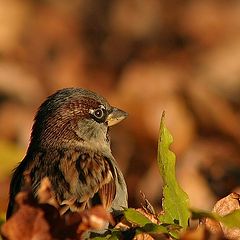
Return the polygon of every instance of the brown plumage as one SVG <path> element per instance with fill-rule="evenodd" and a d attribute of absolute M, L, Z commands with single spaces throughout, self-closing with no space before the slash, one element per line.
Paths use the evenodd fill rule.
<path fill-rule="evenodd" d="M 24 186 L 24 174 L 27 173 L 30 177 L 33 191 L 36 197 L 41 180 L 45 177 L 49 177 L 56 200 L 60 205 L 67 204 L 70 211 L 79 211 L 97 204 L 101 204 L 107 209 L 111 211 L 117 211 L 127 206 L 127 191 L 125 182 L 122 174 L 111 152 L 108 132 L 109 126 L 113 125 L 119 122 L 127 116 L 126 112 L 110 106 L 108 102 L 102 97 L 88 90 L 77 88 L 66 88 L 59 91 L 49 97 L 40 107 L 36 115 L 32 131 L 30 143 L 25 157 L 15 170 L 11 181 L 10 190 L 10 199 L 7 214 L 8 219 L 16 209 L 14 199 L 16 195 Z"/>

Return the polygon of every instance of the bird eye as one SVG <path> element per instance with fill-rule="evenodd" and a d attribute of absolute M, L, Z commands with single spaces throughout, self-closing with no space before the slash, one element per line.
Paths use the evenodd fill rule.
<path fill-rule="evenodd" d="M 106 111 L 106 109 L 105 108 L 101 106 L 102 107 L 93 110 L 92 108 L 90 111 L 90 113 L 94 119 L 95 120 L 98 122 L 104 122 L 106 119 L 106 114 L 107 116 Z"/>
<path fill-rule="evenodd" d="M 96 118 L 101 119 L 104 115 L 103 109 L 98 109 L 94 111 L 94 115 Z"/>

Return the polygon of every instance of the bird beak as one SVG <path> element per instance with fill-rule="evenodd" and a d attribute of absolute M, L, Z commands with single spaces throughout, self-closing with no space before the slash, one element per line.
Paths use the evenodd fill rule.
<path fill-rule="evenodd" d="M 112 126 L 118 123 L 124 119 L 128 116 L 128 114 L 122 110 L 121 110 L 117 108 L 112 108 L 112 111 L 108 116 L 106 120 L 107 124 L 109 125 L 107 126 Z"/>

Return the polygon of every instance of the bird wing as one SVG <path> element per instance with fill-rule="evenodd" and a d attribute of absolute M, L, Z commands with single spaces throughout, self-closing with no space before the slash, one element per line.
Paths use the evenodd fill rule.
<path fill-rule="evenodd" d="M 68 151 L 65 155 L 65 157 L 61 159 L 59 168 L 66 180 L 69 184 L 69 188 L 65 194 L 65 199 L 61 202 L 64 204 L 71 205 L 70 207 L 72 211 L 79 211 L 97 204 L 102 204 L 104 208 L 109 209 L 113 200 L 114 200 L 116 193 L 116 188 L 113 168 L 109 159 L 100 154 L 80 151 L 76 151 L 72 152 L 72 153 Z"/>
<path fill-rule="evenodd" d="M 100 188 L 98 192 L 101 203 L 105 209 L 109 209 L 111 206 L 116 194 L 116 185 L 114 179 L 112 179 L 109 183 L 105 184 Z"/>

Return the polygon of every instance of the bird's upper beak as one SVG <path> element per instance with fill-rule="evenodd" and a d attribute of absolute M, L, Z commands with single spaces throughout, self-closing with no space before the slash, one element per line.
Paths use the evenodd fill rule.
<path fill-rule="evenodd" d="M 109 114 L 106 120 L 106 121 L 108 125 L 108 126 L 112 126 L 118 123 L 124 119 L 128 116 L 128 114 L 122 110 L 119 109 L 114 107 L 113 109 L 112 107 L 112 111 Z"/>

